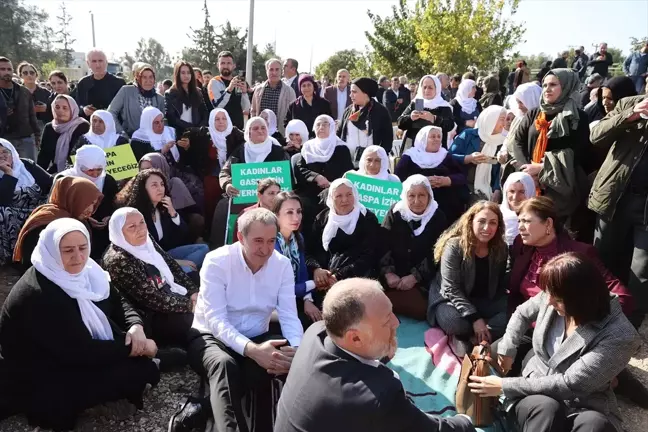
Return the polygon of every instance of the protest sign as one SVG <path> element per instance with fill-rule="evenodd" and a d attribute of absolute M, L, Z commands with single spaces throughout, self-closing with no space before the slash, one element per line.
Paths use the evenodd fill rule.
<path fill-rule="evenodd" d="M 117 181 L 128 179 L 138 174 L 139 166 L 130 145 L 126 144 L 124 145 L 115 146 L 105 150 L 106 156 L 106 173 L 112 176 Z M 74 164 L 75 159 L 74 154 L 71 159 Z"/>
<path fill-rule="evenodd" d="M 402 185 L 400 182 L 396 182 L 376 179 L 369 177 L 348 172 L 344 176 L 351 181 L 357 188 L 360 202 L 368 209 L 374 213 L 381 224 L 393 203 L 400 200 Z"/>
<path fill-rule="evenodd" d="M 257 163 L 231 164 L 232 180 L 232 185 L 240 192 L 239 196 L 234 198 L 233 203 L 238 204 L 253 203 L 257 202 L 257 182 L 263 179 L 271 178 L 277 181 L 280 185 L 282 191 L 290 191 L 292 186 L 291 182 L 290 161 L 280 161 L 278 162 L 265 162 Z"/>

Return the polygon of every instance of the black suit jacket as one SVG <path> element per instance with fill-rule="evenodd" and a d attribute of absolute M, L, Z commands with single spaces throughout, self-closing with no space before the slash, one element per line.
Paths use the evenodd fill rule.
<path fill-rule="evenodd" d="M 442 419 L 428 415 L 416 408 L 407 398 L 401 383 L 389 368 L 382 365 L 376 367 L 362 363 L 336 346 L 327 335 L 322 321 L 312 325 L 306 332 L 294 359 L 278 405 L 278 412 L 274 430 L 278 432 L 377 432 L 424 431 L 428 432 L 475 431 L 466 417 Z"/>

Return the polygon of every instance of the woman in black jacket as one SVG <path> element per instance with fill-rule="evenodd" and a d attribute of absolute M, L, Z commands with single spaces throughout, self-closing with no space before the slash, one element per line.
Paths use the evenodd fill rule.
<path fill-rule="evenodd" d="M 24 223 L 34 209 L 45 201 L 52 185 L 52 177 L 39 166 L 29 159 L 20 159 L 18 153 L 10 142 L 0 138 L 0 266 L 12 261 L 14 247 L 19 233 Z"/>
<path fill-rule="evenodd" d="M 175 64 L 174 71 L 174 79 L 172 87 L 165 94 L 165 105 L 167 122 L 169 126 L 175 128 L 177 136 L 182 136 L 187 129 L 199 127 L 207 125 L 208 114 L 200 92 L 197 87 L 193 68 L 191 64 L 185 61 L 180 61 Z"/>
<path fill-rule="evenodd" d="M 69 94 L 70 90 L 68 86 L 68 80 L 66 76 L 62 71 L 58 70 L 53 70 L 49 75 L 48 80 L 50 84 L 52 90 L 46 102 L 47 106 L 45 115 L 46 119 L 45 123 L 51 122 L 53 119 L 52 104 L 57 96 L 61 94 Z"/>
<path fill-rule="evenodd" d="M 417 174 L 410 177 L 404 182 L 400 201 L 394 204 L 387 214 L 382 224 L 386 251 L 380 262 L 381 281 L 394 308 L 394 313 L 401 314 L 419 320 L 426 320 L 428 287 L 436 275 L 436 265 L 434 261 L 434 246 L 439 237 L 448 226 L 445 216 L 434 199 L 434 195 L 428 179 L 424 175 Z"/>
<path fill-rule="evenodd" d="M 398 128 L 406 132 L 404 136 L 404 143 L 409 139 L 413 145 L 416 136 L 421 129 L 426 126 L 437 126 L 441 128 L 443 133 L 442 140 L 443 145 L 447 148 L 447 134 L 455 127 L 451 105 L 443 99 L 441 91 L 441 85 L 439 79 L 433 75 L 425 75 L 420 81 L 415 99 L 410 104 L 398 119 Z M 423 111 L 416 110 L 416 100 L 423 99 Z M 408 149 L 403 147 L 402 152 Z"/>
<path fill-rule="evenodd" d="M 103 110 L 95 110 L 90 118 L 90 129 L 88 133 L 81 135 L 71 152 L 72 155 L 76 154 L 79 148 L 85 145 L 91 144 L 99 147 L 105 150 L 115 146 L 128 144 L 129 140 L 116 132 L 116 128 L 113 115 L 109 111 Z"/>
<path fill-rule="evenodd" d="M 500 90 L 499 81 L 497 77 L 493 75 L 490 75 L 484 78 L 483 84 L 485 91 L 483 95 L 480 99 L 480 103 L 482 108 L 484 109 L 492 105 L 503 106 L 503 99 Z"/>
<path fill-rule="evenodd" d="M 327 115 L 332 116 L 330 103 L 326 100 L 320 97 L 313 75 L 303 74 L 299 78 L 298 83 L 301 94 L 294 102 L 290 104 L 285 121 L 286 126 L 292 119 L 300 120 L 305 124 L 311 138 L 315 138 L 314 126 L 316 118 L 321 115 Z"/>
<path fill-rule="evenodd" d="M 11 395 L 8 406 L 0 408 L 0 413 L 25 413 L 30 424 L 53 430 L 72 430 L 79 414 L 86 409 L 103 403 L 126 399 L 140 410 L 143 404 L 142 396 L 147 385 L 156 385 L 159 380 L 159 371 L 152 359 L 157 353 L 156 344 L 145 336 L 140 315 L 111 287 L 109 277 L 90 256 L 90 236 L 82 223 L 73 219 L 64 218 L 52 222 L 42 233 L 32 257 L 33 265 L 16 284 L 3 305 L 0 315 L 0 380 L 3 384 L 3 393 Z"/>

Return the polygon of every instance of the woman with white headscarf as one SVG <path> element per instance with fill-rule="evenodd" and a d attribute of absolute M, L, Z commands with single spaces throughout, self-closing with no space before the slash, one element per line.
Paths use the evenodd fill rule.
<path fill-rule="evenodd" d="M 275 139 L 281 143 L 285 142 L 283 135 L 278 131 L 277 124 L 277 117 L 273 110 L 266 109 L 261 112 L 259 116 L 265 120 L 268 126 L 268 135 Z"/>
<path fill-rule="evenodd" d="M 449 153 L 442 145 L 442 129 L 436 126 L 426 126 L 420 130 L 415 139 L 414 146 L 406 151 L 395 168 L 395 173 L 404 183 L 411 175 L 420 174 L 426 177 L 435 191 L 435 198 L 450 224 L 462 214 L 468 199 L 468 191 L 466 185 L 467 180 L 463 168 Z"/>
<path fill-rule="evenodd" d="M 510 106 L 510 111 L 515 117 L 506 134 L 506 137 L 500 153 L 500 163 L 505 163 L 512 154 L 515 132 L 520 122 L 527 112 L 535 109 L 539 106 L 541 97 L 542 87 L 533 82 L 523 84 L 517 87 L 513 95 L 510 96 L 506 99 Z"/>
<path fill-rule="evenodd" d="M 90 116 L 90 128 L 89 132 L 81 136 L 72 150 L 72 154 L 75 154 L 81 146 L 89 144 L 95 145 L 105 150 L 119 145 L 128 144 L 128 139 L 120 135 L 116 131 L 115 122 L 111 113 L 105 110 L 97 110 Z"/>
<path fill-rule="evenodd" d="M 436 126 L 441 128 L 443 134 L 442 141 L 445 147 L 447 143 L 447 133 L 451 131 L 455 125 L 453 117 L 452 106 L 442 98 L 442 87 L 438 78 L 433 75 L 425 75 L 419 82 L 417 94 L 408 107 L 398 119 L 398 128 L 405 131 L 404 144 L 408 139 L 413 143 L 418 132 L 425 126 Z M 423 100 L 423 110 L 420 111 L 416 109 L 416 100 Z"/>
<path fill-rule="evenodd" d="M 54 118 L 52 122 L 46 124 L 41 135 L 41 142 L 37 160 L 38 165 L 50 173 L 54 174 L 64 170 L 69 161 L 70 156 L 73 148 L 80 136 L 88 132 L 90 128 L 88 121 L 79 116 L 79 109 L 75 100 L 71 97 L 67 95 L 58 95 L 52 103 L 52 110 Z"/>
<path fill-rule="evenodd" d="M 110 276 L 112 283 L 119 287 L 121 293 L 139 310 L 143 312 L 147 333 L 161 346 L 168 345 L 185 346 L 186 336 L 193 320 L 193 311 L 198 290 L 196 285 L 175 260 L 150 238 L 143 215 L 136 209 L 131 207 L 123 207 L 115 212 L 110 220 L 109 231 L 111 243 L 102 259 L 102 266 Z"/>
<path fill-rule="evenodd" d="M 324 290 L 331 286 L 337 281 L 354 277 L 371 277 L 374 273 L 379 255 L 380 227 L 376 216 L 359 202 L 359 194 L 354 184 L 346 178 L 341 178 L 331 182 L 326 203 L 327 208 L 318 214 L 312 228 L 303 234 L 310 237 L 306 239 L 307 257 L 307 264 L 314 277 L 315 282 L 319 290 Z M 321 295 L 321 291 L 315 291 L 314 296 Z"/>
<path fill-rule="evenodd" d="M 497 158 L 497 153 L 505 138 L 502 133 L 506 119 L 506 111 L 502 106 L 491 105 L 480 114 L 474 129 L 466 129 L 455 139 L 449 151 L 458 162 L 464 165 L 468 180 L 468 185 L 475 199 L 486 199 L 498 202 L 501 191 L 499 176 L 500 168 Z"/>
<path fill-rule="evenodd" d="M 302 147 L 309 139 L 309 133 L 305 123 L 302 120 L 294 119 L 289 121 L 286 127 L 286 145 L 284 149 L 290 157 L 291 157 L 300 152 Z"/>
<path fill-rule="evenodd" d="M 394 312 L 419 320 L 425 320 L 427 311 L 427 290 L 436 273 L 433 250 L 436 242 L 448 225 L 445 215 L 436 201 L 429 181 L 424 175 L 416 174 L 404 181 L 400 201 L 394 204 L 387 214 L 382 224 L 385 233 L 386 251 L 380 261 L 381 282 L 385 288 L 385 292 L 392 302 Z"/>
<path fill-rule="evenodd" d="M 11 261 L 16 240 L 22 226 L 33 210 L 44 202 L 52 186 L 52 178 L 46 171 L 29 159 L 21 159 L 13 145 L 7 140 L 0 138 L 0 266 Z"/>
<path fill-rule="evenodd" d="M 509 175 L 503 186 L 503 199 L 500 208 L 504 220 L 505 228 L 505 239 L 508 245 L 512 246 L 515 239 L 519 233 L 518 222 L 518 212 L 524 201 L 536 195 L 536 188 L 533 178 L 525 172 L 516 172 Z"/>
<path fill-rule="evenodd" d="M 358 169 L 358 171 L 350 171 L 353 173 L 376 179 L 397 182 L 401 181 L 398 176 L 389 173 L 389 167 L 390 161 L 384 148 L 374 145 L 373 145 L 366 148 L 361 157 Z"/>
<path fill-rule="evenodd" d="M 112 288 L 108 274 L 90 257 L 90 235 L 81 222 L 67 217 L 51 222 L 41 234 L 31 258 L 32 266 L 16 284 L 4 304 L 0 316 L 0 371 L 4 372 L 2 392 L 11 395 L 10 412 L 24 413 L 31 425 L 54 430 L 73 430 L 79 413 L 92 406 L 124 399 L 142 409 L 142 393 L 148 384 L 155 385 L 159 380 L 159 370 L 151 359 L 157 352 L 156 344 L 145 335 L 139 313 Z"/>
<path fill-rule="evenodd" d="M 474 98 L 478 87 L 473 79 L 463 79 L 459 85 L 456 96 L 450 103 L 452 107 L 454 120 L 457 126 L 457 134 L 460 134 L 465 128 L 475 128 L 476 121 L 482 110 L 481 104 Z"/>

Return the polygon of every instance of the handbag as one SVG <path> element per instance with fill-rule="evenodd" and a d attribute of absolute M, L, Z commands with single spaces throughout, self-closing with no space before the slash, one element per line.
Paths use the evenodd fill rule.
<path fill-rule="evenodd" d="M 490 346 L 488 342 L 483 341 L 480 345 L 474 347 L 471 353 L 464 356 L 455 398 L 455 402 L 457 413 L 467 415 L 471 418 L 474 425 L 478 427 L 483 427 L 492 425 L 494 421 L 494 410 L 498 401 L 498 397 L 482 397 L 471 392 L 468 384 L 470 381 L 469 377 L 472 375 L 481 377 L 493 375 L 502 376 L 501 371 L 498 364 L 492 360 Z"/>

